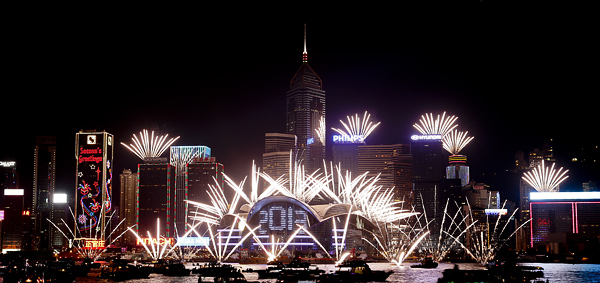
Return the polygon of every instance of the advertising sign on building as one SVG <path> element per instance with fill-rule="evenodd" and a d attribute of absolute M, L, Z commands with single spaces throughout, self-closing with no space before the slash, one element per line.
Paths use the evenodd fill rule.
<path fill-rule="evenodd" d="M 81 132 L 76 134 L 76 158 L 77 162 L 76 173 L 76 183 L 75 202 L 76 212 L 75 230 L 84 234 L 93 232 L 98 236 L 100 240 L 104 241 L 104 236 L 106 217 L 112 210 L 112 180 L 113 136 L 105 132 Z"/>

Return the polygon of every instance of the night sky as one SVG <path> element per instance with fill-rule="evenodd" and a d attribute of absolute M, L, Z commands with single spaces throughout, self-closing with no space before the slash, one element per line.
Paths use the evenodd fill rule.
<path fill-rule="evenodd" d="M 385 7 L 354 11 L 318 9 L 319 13 L 273 11 L 267 15 L 250 13 L 231 14 L 223 11 L 178 9 L 163 11 L 158 7 L 152 11 L 108 9 L 104 12 L 87 8 L 77 13 L 57 8 L 16 11 L 4 37 L 4 90 L 2 96 L 3 125 L 0 160 L 16 160 L 23 188 L 31 191 L 34 136 L 51 135 L 58 137 L 58 190 L 71 192 L 75 182 L 74 134 L 80 130 L 105 130 L 114 135 L 117 142 L 130 143 L 132 135 L 146 129 L 181 137 L 175 145 L 206 145 L 232 178 L 239 181 L 250 172 L 252 160 L 261 162 L 265 132 L 285 132 L 285 95 L 291 79 L 300 66 L 303 48 L 303 24 L 307 24 L 308 63 L 321 78 L 327 96 L 326 107 L 328 138 L 346 116 L 367 111 L 382 125 L 366 140 L 368 144 L 408 143 L 415 130 L 412 126 L 425 113 L 457 115 L 459 128 L 476 138 L 461 152 L 468 156 L 473 180 L 488 182 L 505 197 L 514 197 L 517 187 L 509 188 L 504 177 L 490 177 L 514 168 L 513 159 L 518 149 L 527 153 L 552 138 L 559 165 L 572 171 L 563 187 L 579 188 L 584 180 L 598 180 L 598 171 L 580 171 L 570 160 L 582 147 L 595 146 L 598 140 L 596 67 L 598 63 L 597 24 L 584 7 L 558 6 L 512 6 L 483 1 L 463 7 L 440 7 L 436 10 L 401 7 L 390 11 Z M 126 168 L 136 171 L 137 157 L 118 144 L 115 150 L 115 174 Z"/>

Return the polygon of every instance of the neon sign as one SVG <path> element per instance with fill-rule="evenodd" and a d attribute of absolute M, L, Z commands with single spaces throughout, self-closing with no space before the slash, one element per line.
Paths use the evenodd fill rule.
<path fill-rule="evenodd" d="M 24 189 L 5 189 L 4 191 L 4 195 L 7 196 L 23 196 L 24 194 Z"/>
<path fill-rule="evenodd" d="M 363 143 L 365 138 L 364 135 L 351 135 L 353 136 L 347 135 L 333 135 L 333 142 L 339 143 L 342 142 L 349 142 L 354 143 L 356 142 Z"/>
<path fill-rule="evenodd" d="M 412 134 L 411 139 L 415 141 L 424 140 L 440 140 L 442 139 L 442 135 L 436 134 L 432 135 L 413 135 Z"/>
<path fill-rule="evenodd" d="M 307 145 L 313 144 L 314 142 L 314 138 L 308 138 L 307 141 Z"/>
<path fill-rule="evenodd" d="M 105 246 L 105 241 L 100 239 L 85 239 L 84 242 L 84 247 L 83 245 L 82 249 L 103 249 Z"/>
<path fill-rule="evenodd" d="M 530 192 L 530 200 L 570 200 L 591 199 L 600 199 L 600 192 Z"/>
<path fill-rule="evenodd" d="M 3 167 L 15 167 L 16 163 L 15 161 L 0 161 L 0 166 Z"/>
<path fill-rule="evenodd" d="M 259 213 L 259 225 L 260 223 L 259 235 L 265 235 L 270 234 L 270 231 L 291 231 L 297 228 L 296 224 L 299 224 L 308 228 L 308 213 L 302 209 L 295 209 L 291 206 L 286 207 L 278 205 L 274 205 L 265 210 L 261 210 Z M 300 232 L 299 234 L 304 234 L 304 232 Z"/>
<path fill-rule="evenodd" d="M 196 247 L 199 246 L 208 246 L 210 242 L 210 238 L 208 237 L 186 237 L 178 240 L 177 245 L 180 246 Z"/>
<path fill-rule="evenodd" d="M 175 245 L 175 239 L 173 238 L 163 238 L 165 237 L 159 238 L 150 238 L 146 237 L 144 238 L 138 238 L 136 242 L 137 245 L 142 245 L 142 241 L 145 245 L 157 245 L 157 244 L 161 246 L 165 245 L 165 243 L 167 243 L 172 246 Z"/>
<path fill-rule="evenodd" d="M 507 213 L 507 209 L 485 209 L 484 211 L 486 215 L 506 215 Z"/>

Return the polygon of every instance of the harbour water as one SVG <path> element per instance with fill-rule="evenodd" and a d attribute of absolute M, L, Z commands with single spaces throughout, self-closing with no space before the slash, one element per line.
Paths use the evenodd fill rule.
<path fill-rule="evenodd" d="M 577 264 L 555 263 L 522 263 L 521 265 L 539 266 L 544 268 L 544 281 L 566 283 L 579 283 L 600 282 L 600 264 Z M 453 268 L 455 264 L 447 263 L 440 263 L 438 267 L 434 269 L 414 269 L 409 266 L 415 263 L 408 263 L 400 267 L 386 263 L 369 263 L 370 267 L 375 270 L 392 270 L 395 272 L 388 278 L 387 282 L 434 283 L 441 277 L 443 270 Z M 124 281 L 130 283 L 194 283 L 198 282 L 198 275 L 194 274 L 183 277 L 171 277 L 158 274 L 151 274 L 149 278 L 143 279 Z M 261 269 L 265 269 L 267 266 L 263 264 L 233 264 L 244 270 L 248 268 L 256 270 Z M 255 281 L 269 283 L 273 283 L 277 280 L 258 279 L 257 273 L 244 273 L 249 281 Z M 459 269 L 483 269 L 474 263 L 458 263 Z M 98 280 L 98 278 L 83 277 L 78 278 L 76 282 L 113 282 L 109 280 Z M 334 265 L 315 265 L 319 268 L 328 272 L 334 270 Z M 193 269 L 192 263 L 185 264 L 188 269 Z"/>

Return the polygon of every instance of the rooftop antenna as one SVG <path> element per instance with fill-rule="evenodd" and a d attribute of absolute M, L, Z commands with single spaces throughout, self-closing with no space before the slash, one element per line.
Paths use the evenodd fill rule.
<path fill-rule="evenodd" d="M 304 24 L 304 45 L 303 58 L 303 62 L 306 63 L 307 61 L 307 56 L 306 39 L 306 24 Z"/>

